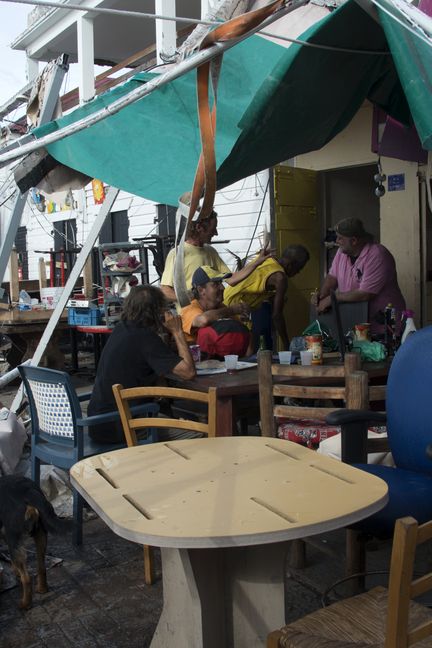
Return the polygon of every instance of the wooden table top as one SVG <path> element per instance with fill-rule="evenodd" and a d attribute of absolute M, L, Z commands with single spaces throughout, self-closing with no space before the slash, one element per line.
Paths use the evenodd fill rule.
<path fill-rule="evenodd" d="M 374 476 L 285 440 L 256 437 L 226 437 L 165 442 L 108 452 L 82 460 L 71 468 L 72 483 L 105 522 L 119 535 L 133 541 L 162 547 L 195 548 L 255 545 L 294 539 L 342 527 L 364 518 L 381 509 L 387 501 L 387 484 Z"/>
<path fill-rule="evenodd" d="M 235 396 L 241 394 L 246 394 L 257 393 L 259 388 L 258 369 L 256 366 L 249 369 L 242 370 L 232 374 L 223 373 L 210 375 L 198 376 L 191 380 L 186 381 L 174 376 L 170 376 L 169 381 L 187 389 L 193 389 L 198 391 L 207 392 L 209 387 L 216 387 L 218 391 L 218 396 Z M 381 362 L 367 362 L 362 364 L 362 370 L 366 371 L 370 378 L 382 377 L 386 377 L 388 373 L 390 365 L 389 359 Z M 304 369 L 310 370 L 311 366 Z M 329 361 L 325 364 L 333 364 Z"/>

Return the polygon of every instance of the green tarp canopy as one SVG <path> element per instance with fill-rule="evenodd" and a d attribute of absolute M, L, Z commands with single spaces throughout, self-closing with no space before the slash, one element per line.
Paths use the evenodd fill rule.
<path fill-rule="evenodd" d="M 302 153 L 319 149 L 346 127 L 366 98 L 381 107 L 391 116 L 407 125 L 414 122 L 424 148 L 432 150 L 432 48 L 384 12 L 379 9 L 380 24 L 353 0 L 348 1 L 307 30 L 300 38 L 304 41 L 353 51 L 319 49 L 297 44 L 286 48 L 258 36 L 250 37 L 225 53 L 219 85 L 216 148 L 219 188 Z M 126 191 L 161 203 L 176 205 L 179 195 L 191 188 L 200 150 L 196 97 L 195 71 L 191 71 L 105 119 L 47 147 L 50 154 L 64 164 Z M 33 131 L 37 138 L 96 112 L 151 78 L 150 74 L 140 73 L 123 85 L 104 94 L 68 115 Z M 388 2 L 389 9 L 396 14 L 393 4 Z"/>

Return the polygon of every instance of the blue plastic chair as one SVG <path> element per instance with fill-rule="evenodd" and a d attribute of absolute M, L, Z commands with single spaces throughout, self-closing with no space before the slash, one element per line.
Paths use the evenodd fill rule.
<path fill-rule="evenodd" d="M 78 461 L 89 456 L 126 446 L 126 442 L 119 444 L 101 444 L 92 440 L 86 430 L 87 426 L 121 420 L 117 411 L 90 417 L 83 417 L 80 403 L 90 399 L 90 393 L 77 395 L 68 374 L 64 372 L 38 367 L 22 365 L 19 369 L 29 402 L 32 425 L 31 448 L 31 476 L 35 483 L 40 484 L 40 463 L 46 463 L 67 470 Z M 83 499 L 74 488 L 73 493 L 73 516 L 74 520 L 73 543 L 77 545 L 82 544 L 82 519 Z M 153 416 L 158 414 L 159 406 L 154 403 L 137 406 L 136 412 L 144 416 Z M 152 428 L 145 439 L 139 443 L 148 443 L 157 441 L 157 430 Z"/>
<path fill-rule="evenodd" d="M 432 442 L 432 327 L 429 326 L 411 335 L 397 352 L 390 368 L 387 385 L 386 416 L 375 412 L 342 410 L 330 414 L 326 419 L 330 424 L 343 425 L 342 434 L 347 435 L 345 442 L 349 447 L 350 439 L 350 423 L 354 424 L 356 433 L 363 434 L 365 453 L 367 445 L 366 439 L 368 423 L 387 423 L 388 441 L 396 467 L 392 467 L 355 462 L 354 465 L 386 481 L 389 489 L 389 501 L 383 509 L 353 526 L 355 530 L 378 537 L 392 537 L 396 519 L 407 516 L 412 516 L 421 524 L 432 519 L 432 460 L 428 457 L 427 448 Z M 362 562 L 357 549 L 357 560 Z M 358 429 L 363 422 L 363 430 Z M 351 549 L 356 555 L 356 551 L 351 545 Z"/>

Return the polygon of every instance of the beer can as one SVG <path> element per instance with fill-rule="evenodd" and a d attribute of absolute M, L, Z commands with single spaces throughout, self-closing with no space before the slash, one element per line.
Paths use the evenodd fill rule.
<path fill-rule="evenodd" d="M 189 347 L 192 358 L 194 361 L 196 363 L 201 361 L 201 355 L 200 346 L 198 345 L 190 345 Z"/>
<path fill-rule="evenodd" d="M 322 364 L 323 360 L 323 350 L 322 335 L 312 335 L 308 336 L 305 336 L 305 342 L 307 351 L 312 351 L 312 364 Z"/>

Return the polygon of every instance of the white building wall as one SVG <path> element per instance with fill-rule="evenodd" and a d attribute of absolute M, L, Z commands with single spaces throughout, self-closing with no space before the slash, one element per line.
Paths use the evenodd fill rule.
<path fill-rule="evenodd" d="M 216 245 L 219 253 L 229 267 L 235 268 L 235 260 L 227 249 L 243 258 L 247 252 L 252 253 L 258 251 L 265 223 L 269 230 L 270 216 L 270 206 L 268 186 L 269 171 L 265 171 L 241 181 L 216 193 L 215 208 L 218 213 L 218 234 Z M 30 279 L 38 279 L 38 262 L 42 255 L 36 250 L 48 250 L 53 247 L 53 238 L 54 222 L 76 218 L 77 232 L 76 246 L 80 246 L 85 242 L 96 216 L 101 206 L 94 203 L 90 184 L 83 191 L 74 191 L 74 198 L 78 204 L 76 209 L 50 213 L 38 211 L 29 194 L 20 225 L 27 227 L 27 247 Z M 121 191 L 111 211 L 127 210 L 129 219 L 129 241 L 158 233 L 156 203 Z M 10 217 L 13 199 L 1 208 L 1 237 Z M 158 276 L 152 265 L 152 255 L 149 254 L 150 282 L 158 284 Z M 230 241 L 217 245 L 217 240 Z M 250 243 L 255 230 L 255 240 Z M 49 256 L 45 254 L 45 260 L 49 262 Z M 7 271 L 4 281 L 9 279 Z"/>

